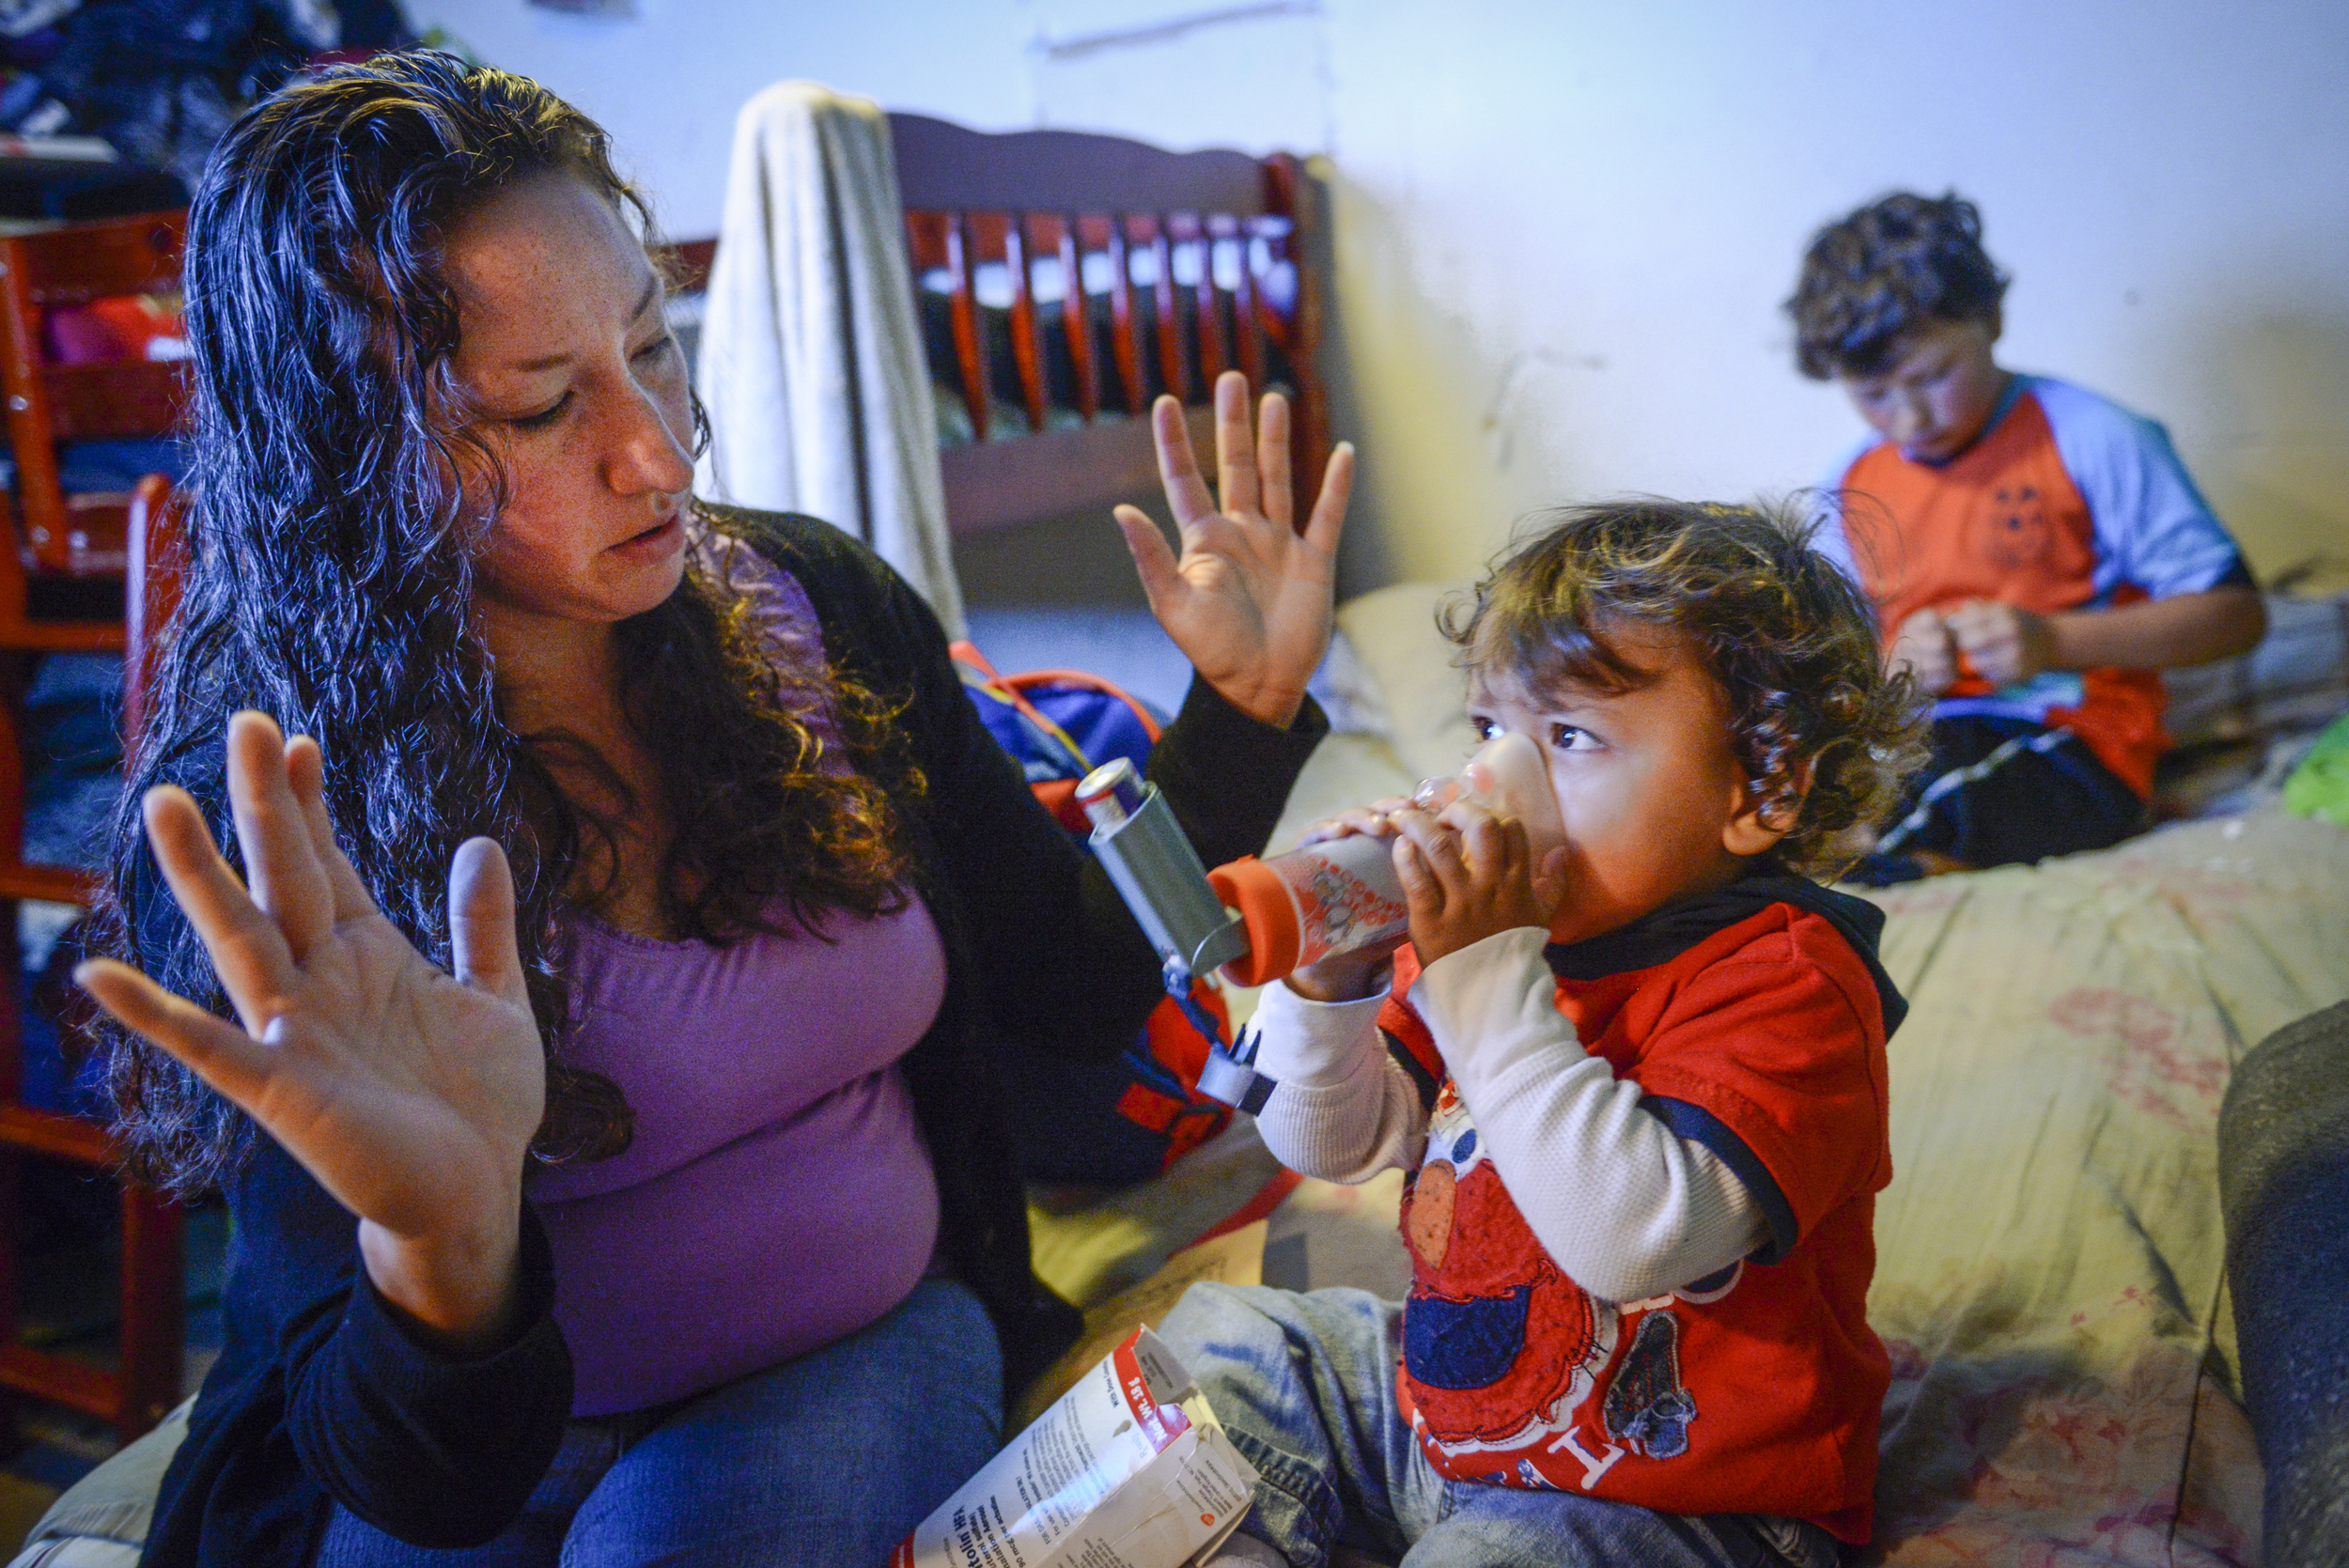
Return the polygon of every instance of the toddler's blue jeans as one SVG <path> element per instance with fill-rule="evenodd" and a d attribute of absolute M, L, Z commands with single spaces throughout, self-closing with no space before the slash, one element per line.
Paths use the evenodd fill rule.
<path fill-rule="evenodd" d="M 995 1330 L 977 1298 L 961 1283 L 933 1277 L 881 1320 L 829 1346 L 677 1404 L 643 1413 L 570 1421 L 556 1459 L 515 1524 L 490 1545 L 463 1551 L 408 1546 L 338 1507 L 315 1561 L 319 1568 L 769 1568 L 783 1565 L 881 1568 L 901 1538 L 983 1466 L 1000 1445 L 1002 1376 Z"/>
<path fill-rule="evenodd" d="M 1808 1522 L 1753 1514 L 1672 1515 L 1566 1492 L 1544 1492 L 1448 1481 L 1434 1470 L 1398 1410 L 1393 1392 L 1401 1343 L 1401 1306 L 1354 1289 L 1304 1293 L 1200 1284 L 1189 1290 L 1159 1331 L 1194 1377 L 1236 1447 L 1260 1472 L 1255 1506 L 1242 1529 L 1274 1547 L 1296 1568 L 1321 1568 L 1340 1542 L 1400 1559 L 1409 1568 L 1835 1568 L 1841 1548 L 1831 1534 Z"/>

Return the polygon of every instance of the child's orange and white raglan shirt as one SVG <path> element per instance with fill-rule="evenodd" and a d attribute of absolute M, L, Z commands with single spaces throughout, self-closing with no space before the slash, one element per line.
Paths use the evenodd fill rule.
<path fill-rule="evenodd" d="M 2048 378 L 2015 374 L 1981 436 L 1955 457 L 1938 463 L 1906 458 L 1895 443 L 1872 438 L 1828 476 L 1828 513 L 1815 541 L 1876 603 L 1887 645 L 1911 613 L 1978 599 L 1999 600 L 2041 614 L 2164 598 L 2251 581 L 2236 544 L 2195 487 L 2160 425 L 2083 389 Z M 1936 719 L 1980 713 L 2068 729 L 2141 798 L 2152 794 L 2154 763 L 2167 747 L 2161 678 L 2154 670 L 2052 672 L 1999 689 L 1970 675 L 1951 688 L 1933 706 Z"/>

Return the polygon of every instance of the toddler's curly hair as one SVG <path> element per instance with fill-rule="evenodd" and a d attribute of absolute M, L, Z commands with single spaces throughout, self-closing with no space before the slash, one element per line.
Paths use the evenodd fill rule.
<path fill-rule="evenodd" d="M 1858 588 L 1808 541 L 1814 527 L 1782 509 L 1632 498 L 1542 514 L 1538 530 L 1506 551 L 1468 598 L 1445 608 L 1439 623 L 1469 668 L 1508 672 L 1533 691 L 1576 688 L 1613 692 L 1636 689 L 1655 675 L 1624 657 L 1613 637 L 1628 624 L 1670 629 L 1689 640 L 1725 692 L 1731 711 L 1731 745 L 1772 826 L 1788 826 L 1771 858 L 1791 872 L 1818 876 L 1841 869 L 1837 837 L 1855 826 L 1879 820 L 1924 753 L 1922 704 L 1910 677 L 1884 670 L 1874 611 Z"/>

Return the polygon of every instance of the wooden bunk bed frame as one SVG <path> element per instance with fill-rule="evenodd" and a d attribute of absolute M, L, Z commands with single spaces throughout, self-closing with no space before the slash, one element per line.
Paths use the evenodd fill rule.
<path fill-rule="evenodd" d="M 1321 326 L 1317 190 L 1298 157 L 1214 150 L 1176 153 L 1127 138 L 1058 131 L 985 133 L 921 115 L 890 115 L 913 289 L 944 294 L 948 342 L 931 345 L 933 365 L 950 359 L 972 439 L 941 447 L 949 528 L 957 535 L 983 533 L 1156 493 L 1156 462 L 1144 413 L 1155 396 L 1169 392 L 1191 410 L 1194 442 L 1211 444 L 1210 401 L 1216 377 L 1236 367 L 1258 389 L 1275 385 L 1291 396 L 1299 519 L 1309 516 L 1330 448 L 1327 399 L 1317 363 Z M 700 239 L 666 246 L 669 269 L 686 293 L 705 285 L 717 241 Z M 982 274 L 999 267 L 1008 287 L 1006 365 L 980 300 Z"/>

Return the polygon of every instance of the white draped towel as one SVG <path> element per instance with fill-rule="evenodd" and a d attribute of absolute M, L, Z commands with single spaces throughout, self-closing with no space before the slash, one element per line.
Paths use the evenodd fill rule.
<path fill-rule="evenodd" d="M 721 502 L 813 515 L 861 537 L 923 594 L 953 638 L 963 635 L 963 612 L 949 549 L 932 393 L 914 310 L 888 118 L 874 102 L 797 80 L 764 88 L 740 110 L 700 340 L 697 386 L 709 416 L 712 441 L 696 474 L 700 493 Z"/>

